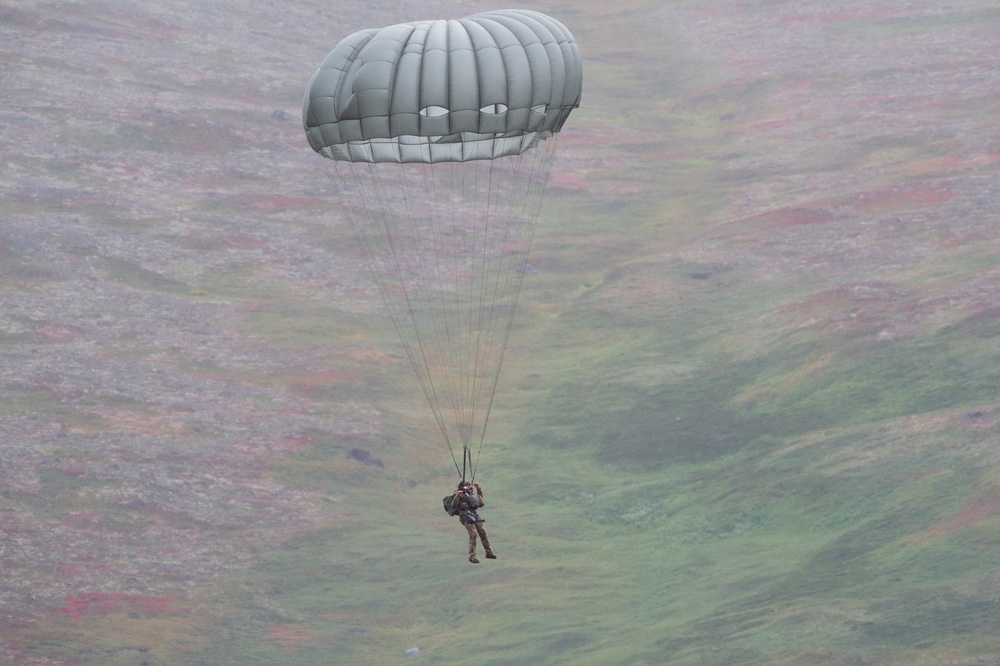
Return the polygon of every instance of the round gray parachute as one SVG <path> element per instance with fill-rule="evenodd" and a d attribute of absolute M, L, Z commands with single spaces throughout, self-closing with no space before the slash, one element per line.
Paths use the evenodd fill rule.
<path fill-rule="evenodd" d="M 582 61 L 574 37 L 561 23 L 543 14 L 525 10 L 499 10 L 455 20 L 422 21 L 360 31 L 344 39 L 328 55 L 309 81 L 303 104 L 303 124 L 311 147 L 327 158 L 355 162 L 463 162 L 519 154 L 560 130 L 571 111 L 579 106 L 582 87 Z"/>

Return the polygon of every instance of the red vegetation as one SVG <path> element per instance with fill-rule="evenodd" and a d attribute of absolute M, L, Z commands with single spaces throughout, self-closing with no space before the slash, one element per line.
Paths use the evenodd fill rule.
<path fill-rule="evenodd" d="M 777 229 L 798 226 L 830 223 L 835 220 L 835 216 L 829 209 L 803 206 L 791 206 L 777 209 L 755 216 L 743 222 L 751 222 L 756 229 Z"/>
<path fill-rule="evenodd" d="M 947 182 L 917 183 L 898 184 L 862 193 L 858 197 L 855 204 L 858 209 L 866 213 L 886 213 L 914 209 L 951 200 L 954 195 L 951 188 L 951 184 Z"/>
<path fill-rule="evenodd" d="M 1000 491 L 991 491 L 990 493 L 977 497 L 957 512 L 944 520 L 933 525 L 908 539 L 911 543 L 921 543 L 935 537 L 950 533 L 967 526 L 995 511 L 1000 510 Z"/>
<path fill-rule="evenodd" d="M 267 628 L 266 632 L 269 637 L 286 649 L 291 649 L 314 640 L 313 634 L 307 629 L 295 624 L 288 623 L 272 624 Z"/>
<path fill-rule="evenodd" d="M 108 615 L 122 613 L 167 614 L 180 612 L 173 598 L 162 596 L 120 593 L 108 593 L 94 592 L 85 593 L 75 596 L 67 596 L 65 604 L 58 612 L 75 618 L 92 615 Z"/>
<path fill-rule="evenodd" d="M 85 332 L 82 327 L 71 325 L 51 323 L 39 325 L 37 331 L 44 336 L 47 342 L 51 344 L 66 343 L 75 340 L 84 336 Z"/>

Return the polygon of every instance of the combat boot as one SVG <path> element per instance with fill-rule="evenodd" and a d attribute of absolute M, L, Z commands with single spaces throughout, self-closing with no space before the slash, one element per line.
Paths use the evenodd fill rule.
<path fill-rule="evenodd" d="M 480 563 L 479 562 L 479 561 L 475 555 L 470 555 L 468 559 L 469 559 L 469 562 L 476 564 Z"/>
<path fill-rule="evenodd" d="M 486 552 L 486 558 L 491 559 L 496 559 L 496 556 L 492 550 L 490 542 L 485 530 L 480 531 L 480 537 L 484 548 Z"/>

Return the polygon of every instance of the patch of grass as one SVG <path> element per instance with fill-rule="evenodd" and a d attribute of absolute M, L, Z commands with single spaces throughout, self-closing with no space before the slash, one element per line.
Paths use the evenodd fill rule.
<path fill-rule="evenodd" d="M 988 596 L 959 592 L 944 581 L 967 582 L 990 575 L 990 551 L 986 545 L 962 551 L 971 557 L 955 558 L 953 540 L 910 547 L 905 539 L 957 510 L 967 499 L 948 490 L 957 486 L 976 489 L 978 471 L 970 468 L 928 474 L 881 469 L 844 476 L 825 472 L 820 462 L 842 443 L 834 436 L 812 445 L 813 473 L 795 473 L 804 460 L 796 447 L 784 452 L 772 442 L 708 460 L 665 466 L 654 471 L 616 470 L 585 454 L 593 448 L 544 450 L 516 439 L 490 453 L 486 517 L 500 560 L 473 566 L 464 561 L 465 532 L 438 510 L 439 483 L 394 489 L 392 506 L 358 497 L 344 505 L 365 510 L 338 518 L 336 524 L 297 535 L 240 578 L 241 599 L 227 601 L 226 608 L 258 609 L 255 614 L 219 622 L 217 647 L 229 645 L 251 663 L 315 664 L 323 652 L 345 660 L 396 660 L 410 645 L 422 648 L 421 660 L 459 660 L 465 649 L 455 634 L 476 636 L 484 664 L 724 663 L 772 664 L 783 655 L 816 664 L 827 658 L 842 660 L 920 645 L 936 651 L 963 639 L 987 646 L 995 623 L 975 611 L 946 617 L 964 603 L 981 614 L 995 611 Z M 266 628 L 274 624 L 293 624 L 307 640 L 293 647 L 276 642 Z"/>
<path fill-rule="evenodd" d="M 834 360 L 816 371 L 796 372 L 797 367 L 808 367 L 818 355 L 814 345 L 795 345 L 751 359 L 711 358 L 695 351 L 700 365 L 688 367 L 674 379 L 649 387 L 616 381 L 622 371 L 610 369 L 622 356 L 638 356 L 642 348 L 666 347 L 653 358 L 692 358 L 673 351 L 677 341 L 657 345 L 647 337 L 631 348 L 608 347 L 598 356 L 592 347 L 579 354 L 588 360 L 587 366 L 574 365 L 577 377 L 550 390 L 547 399 L 553 413 L 533 423 L 538 432 L 532 438 L 543 446 L 560 446 L 598 435 L 602 444 L 602 461 L 643 466 L 707 460 L 771 438 L 783 439 L 826 428 L 877 422 L 904 416 L 993 401 L 1000 378 L 993 340 L 997 328 L 992 321 L 977 317 L 925 339 L 882 344 L 844 342 Z M 784 377 L 772 390 L 754 391 L 776 377 Z M 610 385 L 598 376 L 606 371 L 613 379 Z M 610 334 L 611 339 L 629 340 L 630 335 Z M 742 397 L 756 392 L 758 396 L 751 403 Z"/>

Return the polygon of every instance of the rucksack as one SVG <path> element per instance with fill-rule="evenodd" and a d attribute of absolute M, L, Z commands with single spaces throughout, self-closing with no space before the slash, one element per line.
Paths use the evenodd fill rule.
<path fill-rule="evenodd" d="M 460 509 L 452 506 L 452 502 L 454 498 L 455 494 L 454 493 L 450 495 L 443 498 L 443 507 L 449 516 L 455 516 L 460 513 Z"/>

